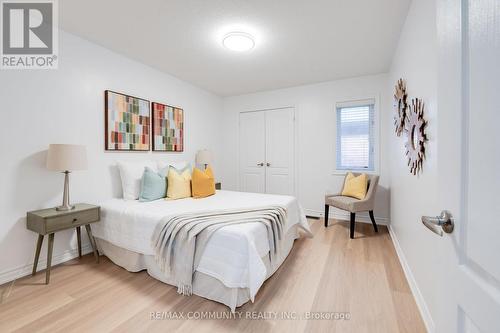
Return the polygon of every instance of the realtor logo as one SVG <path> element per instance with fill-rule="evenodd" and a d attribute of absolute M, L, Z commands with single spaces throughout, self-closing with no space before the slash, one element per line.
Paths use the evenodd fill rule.
<path fill-rule="evenodd" d="M 1 44 L 2 47 L 0 69 L 53 69 L 57 68 L 57 42 L 58 32 L 57 21 L 56 0 L 33 0 L 29 1 L 13 0 L 0 0 L 2 25 Z"/>

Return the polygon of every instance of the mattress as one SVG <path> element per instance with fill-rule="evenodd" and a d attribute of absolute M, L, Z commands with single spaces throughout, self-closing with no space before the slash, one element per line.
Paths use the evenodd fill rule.
<path fill-rule="evenodd" d="M 121 199 L 112 199 L 101 204 L 101 222 L 92 226 L 94 236 L 124 249 L 146 255 L 154 255 L 151 239 L 156 226 L 162 219 L 185 213 L 201 212 L 225 209 L 236 209 L 278 205 L 285 208 L 287 212 L 287 221 L 285 227 L 285 235 L 290 229 L 301 228 L 310 236 L 309 226 L 304 213 L 296 198 L 288 196 L 226 191 L 217 191 L 215 195 L 206 198 L 198 199 L 189 198 L 177 200 L 158 200 L 150 202 L 129 201 Z M 269 251 L 269 245 L 266 228 L 260 223 L 247 223 L 228 226 L 218 229 L 209 240 L 201 257 L 197 271 L 217 279 L 230 288 L 248 288 L 252 300 L 260 287 L 268 276 L 265 264 L 262 259 Z"/>

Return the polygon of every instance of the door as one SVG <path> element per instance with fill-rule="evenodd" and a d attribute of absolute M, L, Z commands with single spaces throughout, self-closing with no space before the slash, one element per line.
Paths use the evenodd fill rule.
<path fill-rule="evenodd" d="M 294 195 L 294 108 L 282 108 L 269 110 L 240 113 L 240 190 L 247 192 Z"/>
<path fill-rule="evenodd" d="M 500 110 L 498 97 L 500 90 L 500 0 L 438 0 L 437 19 L 439 56 L 438 91 L 438 136 L 439 204 L 453 215 L 455 227 L 452 233 L 443 235 L 436 260 L 440 260 L 442 271 L 438 273 L 436 282 L 441 284 L 439 302 L 440 313 L 435 315 L 437 332 L 500 332 L 500 140 L 498 136 L 500 131 Z"/>
<path fill-rule="evenodd" d="M 240 190 L 246 192 L 265 193 L 265 154 L 266 133 L 265 122 L 265 113 L 261 112 L 248 112 L 240 114 L 240 161 L 239 165 L 240 171 Z"/>
<path fill-rule="evenodd" d="M 294 113 L 292 108 L 286 108 L 284 109 L 265 111 L 266 124 L 266 193 L 275 194 L 290 195 L 294 195 Z"/>

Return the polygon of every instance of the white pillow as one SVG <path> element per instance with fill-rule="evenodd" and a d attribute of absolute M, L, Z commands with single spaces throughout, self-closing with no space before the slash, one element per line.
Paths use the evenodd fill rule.
<path fill-rule="evenodd" d="M 148 167 L 157 172 L 157 166 L 155 162 L 146 160 L 147 161 L 118 161 L 117 163 L 119 170 L 122 184 L 123 194 L 123 198 L 126 200 L 137 200 L 139 197 L 141 180 L 145 167 Z"/>
<path fill-rule="evenodd" d="M 177 169 L 180 170 L 184 168 L 188 165 L 188 162 L 184 161 L 174 162 L 169 162 L 161 161 L 161 160 L 157 162 L 158 170 L 160 170 L 170 166 L 172 166 Z"/>

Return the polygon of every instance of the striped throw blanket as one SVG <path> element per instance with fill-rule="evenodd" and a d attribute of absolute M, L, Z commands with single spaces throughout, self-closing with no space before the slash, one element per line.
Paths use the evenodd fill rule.
<path fill-rule="evenodd" d="M 178 293 L 188 296 L 192 294 L 192 278 L 208 240 L 215 231 L 225 226 L 244 223 L 262 223 L 267 229 L 270 251 L 270 259 L 272 263 L 278 256 L 284 234 L 284 230 L 287 219 L 285 208 L 276 206 L 257 208 L 233 210 L 223 210 L 208 212 L 183 214 L 170 218 L 166 218 L 160 221 L 156 228 L 152 238 L 152 244 L 156 254 L 155 258 L 163 272 L 174 279 L 178 288 Z"/>

